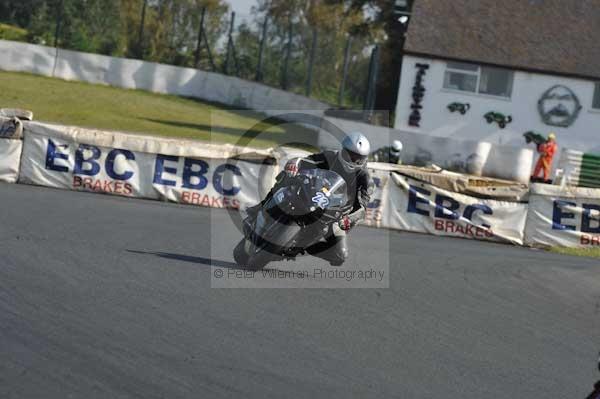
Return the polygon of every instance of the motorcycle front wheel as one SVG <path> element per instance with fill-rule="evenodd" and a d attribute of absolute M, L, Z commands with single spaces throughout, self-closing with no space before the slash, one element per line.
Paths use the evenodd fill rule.
<path fill-rule="evenodd" d="M 236 246 L 234 249 L 233 254 L 234 259 L 237 265 L 243 267 L 247 266 L 248 260 L 248 255 L 246 251 L 246 243 L 247 241 L 244 237 Z"/>
<path fill-rule="evenodd" d="M 273 258 L 272 254 L 265 250 L 256 251 L 256 247 L 250 241 L 245 238 L 243 238 L 234 249 L 233 256 L 238 266 L 255 270 L 263 269 Z"/>

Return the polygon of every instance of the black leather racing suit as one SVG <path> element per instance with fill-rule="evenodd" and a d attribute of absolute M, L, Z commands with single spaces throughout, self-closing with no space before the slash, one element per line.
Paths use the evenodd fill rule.
<path fill-rule="evenodd" d="M 355 221 L 363 219 L 373 191 L 374 185 L 371 179 L 366 166 L 354 172 L 347 172 L 338 159 L 338 151 L 326 151 L 306 157 L 319 168 L 324 169 L 331 170 L 337 173 L 346 181 L 348 192 L 349 203 L 353 206 L 347 213 Z M 340 229 L 332 228 L 324 240 L 306 249 L 307 252 L 312 255 L 328 261 L 331 265 L 338 266 L 342 265 L 348 257 L 348 250 L 346 233 Z M 251 208 L 255 212 L 274 195 L 275 187 L 258 206 Z"/>

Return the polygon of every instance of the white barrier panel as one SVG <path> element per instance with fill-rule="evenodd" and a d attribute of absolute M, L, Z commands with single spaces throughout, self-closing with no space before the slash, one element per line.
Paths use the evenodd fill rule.
<path fill-rule="evenodd" d="M 17 181 L 19 174 L 19 168 L 23 143 L 21 140 L 4 139 L 0 139 L 0 182 L 13 183 Z"/>
<path fill-rule="evenodd" d="M 238 209 L 258 202 L 264 194 L 264 187 L 270 187 L 278 168 L 276 161 L 266 165 L 261 162 L 234 160 L 223 157 L 224 151 L 214 152 L 215 156 L 193 157 L 182 155 L 181 151 L 209 155 L 208 144 L 196 143 L 199 148 L 179 148 L 177 153 L 162 152 L 153 153 L 134 151 L 140 145 L 159 150 L 176 149 L 170 141 L 153 138 L 154 143 L 138 143 L 135 136 L 108 132 L 96 140 L 97 144 L 91 143 L 94 132 L 75 128 L 75 133 L 69 132 L 72 128 L 32 123 L 26 125 L 20 182 L 65 189 L 96 192 L 138 198 L 170 200 L 176 202 L 209 207 Z M 128 145 L 120 146 L 100 145 L 111 141 Z M 76 137 L 83 138 L 86 142 L 79 142 Z"/>
<path fill-rule="evenodd" d="M 0 117 L 0 182 L 15 183 L 18 179 L 21 155 L 23 143 L 21 139 L 23 126 L 20 120 L 13 118 L 8 118 Z"/>
<path fill-rule="evenodd" d="M 531 189 L 530 204 L 526 232 L 526 244 L 536 246 L 582 247 L 587 248 L 600 246 L 600 189 L 573 188 L 561 188 L 557 186 L 534 184 Z"/>
<path fill-rule="evenodd" d="M 387 183 L 387 204 L 383 206 L 381 227 L 445 236 L 509 243 L 522 246 L 524 239 L 524 233 L 528 207 L 527 204 L 489 200 L 483 200 L 468 196 L 447 191 L 425 183 L 394 173 Z"/>
<path fill-rule="evenodd" d="M 0 70 L 19 72 L 24 72 L 47 76 L 52 76 L 55 63 L 57 49 L 50 47 L 11 41 L 0 40 L 0 66 Z"/>

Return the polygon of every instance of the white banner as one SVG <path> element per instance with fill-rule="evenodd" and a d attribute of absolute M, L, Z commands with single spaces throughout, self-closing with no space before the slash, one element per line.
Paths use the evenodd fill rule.
<path fill-rule="evenodd" d="M 19 174 L 19 168 L 23 143 L 21 140 L 4 139 L 0 139 L 0 182 L 14 183 L 17 181 Z"/>
<path fill-rule="evenodd" d="M 555 186 L 533 185 L 526 231 L 526 243 L 530 245 L 591 248 L 600 246 L 600 189 L 585 189 L 573 188 L 565 190 Z"/>
<path fill-rule="evenodd" d="M 44 134 L 47 130 L 33 131 L 26 129 L 23 153 L 22 171 L 20 181 L 26 183 L 51 187 L 159 200 L 164 199 L 175 202 L 209 207 L 238 209 L 258 202 L 265 193 L 265 187 L 271 187 L 278 165 L 265 165 L 261 163 L 223 158 L 199 158 L 139 152 L 121 148 L 115 148 L 79 143 L 68 139 L 67 135 L 56 137 Z"/>
<path fill-rule="evenodd" d="M 382 214 L 383 222 L 381 227 L 438 235 L 508 243 L 519 245 L 523 244 L 528 205 L 523 203 L 486 200 L 455 193 L 394 173 L 387 184 L 388 196 L 387 204 L 383 206 Z"/>

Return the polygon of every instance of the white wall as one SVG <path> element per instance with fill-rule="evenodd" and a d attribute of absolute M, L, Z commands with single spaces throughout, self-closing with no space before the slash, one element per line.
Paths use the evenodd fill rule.
<path fill-rule="evenodd" d="M 523 132 L 534 130 L 546 135 L 552 131 L 557 133 L 559 146 L 584 151 L 600 152 L 600 111 L 591 110 L 595 82 L 590 81 L 516 71 L 511 99 L 505 99 L 484 95 L 443 89 L 446 61 L 407 56 L 404 61 L 401 79 L 395 125 L 397 129 L 408 130 L 425 134 L 471 140 L 483 140 L 495 144 L 524 146 Z M 566 85 L 577 95 L 583 107 L 578 118 L 570 128 L 563 128 L 545 125 L 538 112 L 538 101 L 545 91 L 557 84 Z M 424 78 L 423 84 L 426 90 L 423 102 L 421 128 L 415 128 L 408 125 L 412 101 L 412 89 L 415 84 L 416 70 L 416 63 L 430 64 L 430 68 Z M 489 110 L 513 116 L 513 122 L 504 129 L 499 129 L 498 124 L 488 124 L 483 117 Z M 465 116 L 457 112 L 451 113 L 446 107 L 453 102 L 469 103 L 472 107 Z"/>

